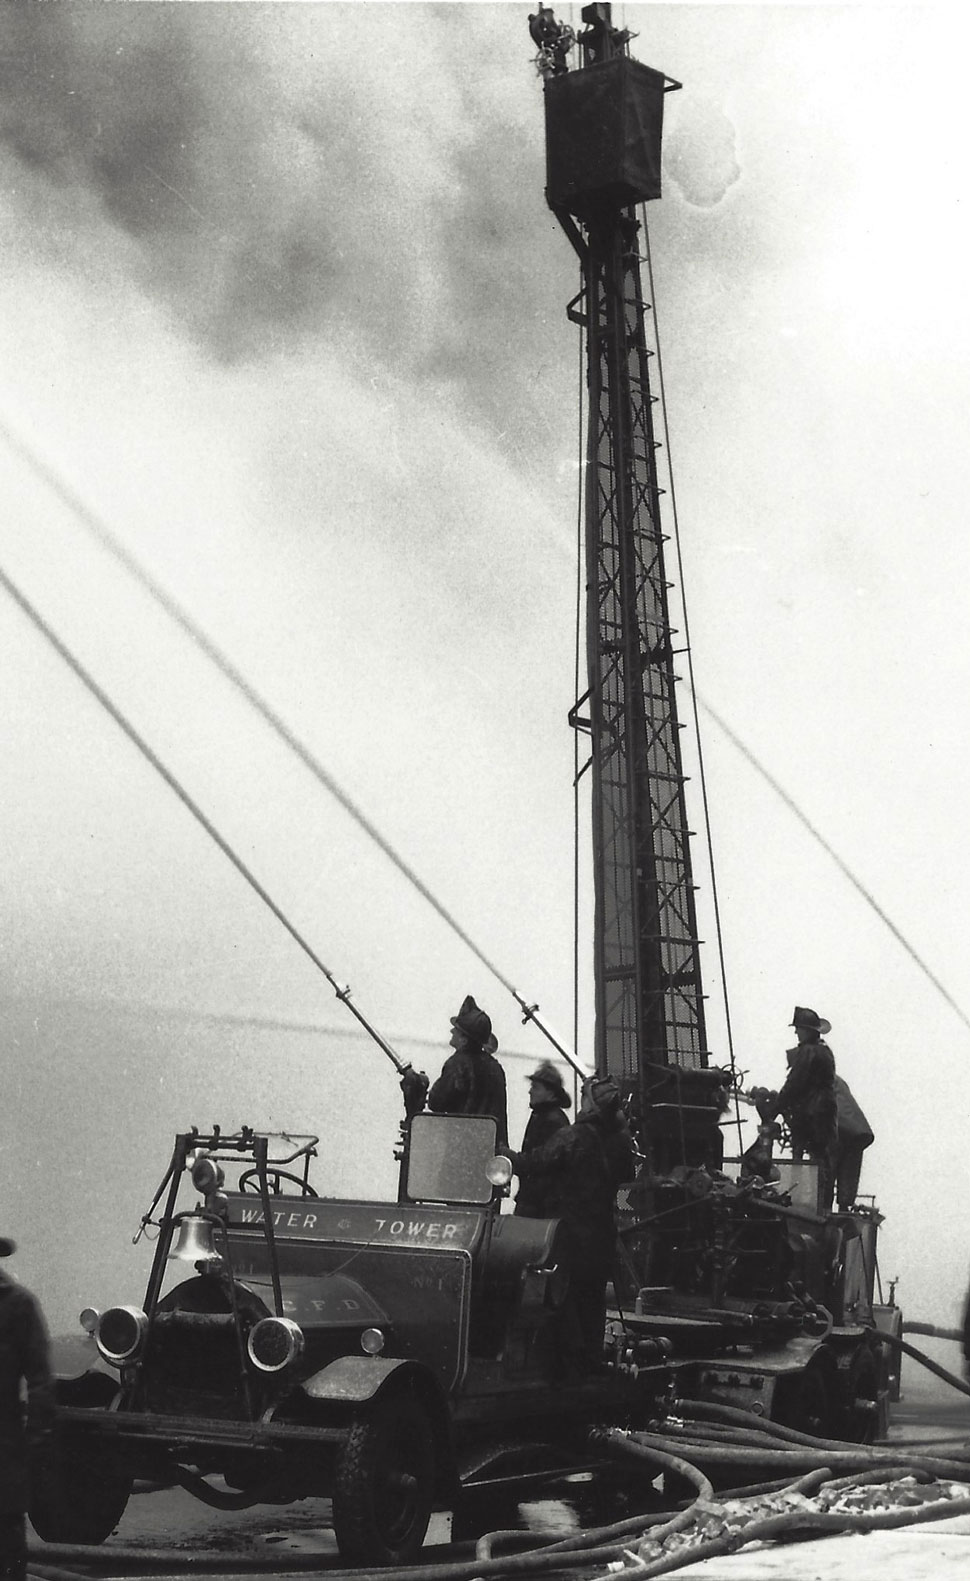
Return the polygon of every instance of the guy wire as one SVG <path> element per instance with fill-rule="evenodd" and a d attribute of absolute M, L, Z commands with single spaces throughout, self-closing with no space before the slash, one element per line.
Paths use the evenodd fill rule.
<path fill-rule="evenodd" d="M 113 534 L 84 501 L 49 464 L 33 452 L 0 417 L 0 433 L 13 451 L 40 475 L 54 493 L 66 504 L 103 548 L 120 563 L 243 696 L 307 768 L 479 960 L 512 994 L 514 987 L 416 873 L 397 852 L 316 757 L 222 651 Z"/>
<path fill-rule="evenodd" d="M 31 622 L 169 787 L 335 990 L 337 995 L 402 1073 L 408 1067 L 351 1002 L 349 990 L 341 986 L 336 978 L 200 807 L 67 646 L 61 640 L 6 572 L 0 566 L 0 584 Z"/>

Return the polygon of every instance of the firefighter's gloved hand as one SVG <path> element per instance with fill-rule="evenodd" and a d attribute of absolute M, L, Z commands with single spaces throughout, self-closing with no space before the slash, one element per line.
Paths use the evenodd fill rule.
<path fill-rule="evenodd" d="M 409 1067 L 402 1075 L 400 1085 L 404 1098 L 406 1118 L 410 1118 L 423 1111 L 429 1086 L 429 1077 L 422 1071 L 417 1071 Z"/>
<path fill-rule="evenodd" d="M 760 1118 L 763 1123 L 768 1123 L 774 1116 L 774 1107 L 777 1102 L 778 1094 L 774 1091 L 761 1086 L 750 1089 L 749 1096 L 753 1099 Z"/>

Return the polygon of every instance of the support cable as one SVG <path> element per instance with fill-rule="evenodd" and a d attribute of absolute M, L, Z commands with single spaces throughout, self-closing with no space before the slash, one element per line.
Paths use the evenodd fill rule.
<path fill-rule="evenodd" d="M 137 560 L 48 462 L 42 460 L 0 417 L 0 434 L 14 453 L 29 465 L 106 551 L 121 564 L 240 693 L 318 781 L 326 789 L 496 980 L 514 997 L 523 1013 L 523 1023 L 532 1022 L 581 1079 L 591 1073 L 560 1040 L 540 1015 L 538 1005 L 527 1000 L 374 825 L 330 773 L 225 654 Z M 19 603 L 22 598 L 5 578 L 5 584 Z M 102 693 L 105 707 L 112 708 Z M 57 644 L 52 632 L 48 638 Z"/>
<path fill-rule="evenodd" d="M 343 1002 L 395 1066 L 400 1075 L 411 1068 L 410 1063 L 401 1059 L 352 1002 L 349 987 L 341 985 L 333 974 L 212 822 L 121 711 L 49 625 L 4 570 L 0 566 L 0 585 L 120 728 L 129 740 L 156 771 L 335 990 L 336 997 Z"/>
<path fill-rule="evenodd" d="M 653 321 L 661 415 L 663 427 L 667 474 L 670 490 L 670 514 L 676 555 L 684 625 L 685 646 L 706 841 L 708 866 L 711 878 L 711 892 L 726 1035 L 734 1096 L 735 1124 L 737 1128 L 739 1152 L 744 1148 L 740 1104 L 736 1093 L 737 1074 L 716 869 L 713 847 L 710 813 L 696 689 L 684 577 L 682 550 L 670 438 L 660 335 L 649 233 L 645 205 L 641 205 L 641 219 Z"/>
<path fill-rule="evenodd" d="M 931 970 L 871 894 L 793 799 L 710 704 L 699 698 L 700 705 L 746 760 L 765 781 L 832 860 L 842 874 L 891 933 L 910 958 L 964 1024 L 970 1029 L 970 1017 Z"/>
<path fill-rule="evenodd" d="M 70 510 L 109 554 L 151 595 L 290 748 L 319 783 L 323 785 L 494 977 L 511 993 L 523 1011 L 523 1023 L 531 1020 L 581 1078 L 589 1072 L 562 1044 L 536 1012 L 474 942 L 471 937 L 362 812 L 332 776 L 222 652 L 140 564 L 51 465 L 38 456 L 0 416 L 0 436 Z M 840 871 L 871 908 L 962 1022 L 970 1029 L 970 1018 L 819 830 L 722 717 L 693 687 L 693 671 L 688 637 L 688 663 L 694 700 L 694 717 L 708 848 L 712 874 L 712 893 L 727 1033 L 732 1069 L 735 1064 L 717 890 L 712 853 L 709 810 L 699 731 L 698 706 L 704 710 L 832 859 Z M 670 455 L 666 404 L 663 394 L 662 365 L 654 299 L 652 303 L 657 341 L 657 356 L 678 564 L 682 558 Z M 644 229 L 651 298 L 655 295 L 646 221 Z M 741 1114 L 735 1101 L 738 1126 Z"/>
<path fill-rule="evenodd" d="M 579 698 L 582 681 L 584 557 L 583 516 L 586 453 L 585 424 L 586 338 L 580 323 L 578 358 L 578 446 L 576 520 L 576 595 L 574 677 L 574 698 Z M 573 1037 L 574 1047 L 579 1047 L 579 967 L 580 945 L 580 790 L 580 726 L 576 718 L 573 730 L 574 760 L 574 857 L 573 976 L 574 980 Z M 581 295 L 584 285 L 584 273 L 581 266 L 579 290 Z M 574 1103 L 579 1100 L 574 1089 Z"/>
<path fill-rule="evenodd" d="M 670 487 L 671 511 L 683 608 L 689 682 L 693 701 L 694 728 L 712 888 L 712 898 L 727 1036 L 732 1072 L 735 1068 L 731 1019 L 705 771 L 698 710 L 702 708 L 714 721 L 751 766 L 755 769 L 829 856 L 842 874 L 875 913 L 919 969 L 964 1024 L 970 1029 L 970 1017 L 922 959 L 906 937 L 798 805 L 708 702 L 699 696 L 695 688 L 687 609 L 684 588 L 681 542 L 669 438 L 669 429 L 649 234 L 644 208 L 642 218 L 646 260 L 654 318 L 658 375 Z M 736 1123 L 741 1137 L 740 1106 L 735 1096 Z"/>

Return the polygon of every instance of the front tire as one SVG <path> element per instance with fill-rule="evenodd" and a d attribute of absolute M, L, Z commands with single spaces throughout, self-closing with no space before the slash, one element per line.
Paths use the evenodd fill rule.
<path fill-rule="evenodd" d="M 113 1531 L 124 1514 L 133 1486 L 132 1475 L 104 1465 L 96 1455 L 84 1455 L 80 1452 L 60 1451 L 31 1490 L 28 1508 L 30 1523 L 43 1541 L 75 1545 L 100 1545 Z"/>
<path fill-rule="evenodd" d="M 376 1401 L 373 1407 L 357 1417 L 339 1458 L 333 1493 L 333 1525 L 341 1557 L 351 1563 L 378 1566 L 409 1564 L 421 1550 L 433 1505 L 435 1481 L 434 1437 L 428 1414 L 412 1395 L 398 1394 Z"/>

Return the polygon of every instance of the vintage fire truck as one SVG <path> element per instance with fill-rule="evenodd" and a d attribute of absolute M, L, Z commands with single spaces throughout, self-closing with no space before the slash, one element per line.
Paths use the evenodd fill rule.
<path fill-rule="evenodd" d="M 777 1421 L 854 1440 L 874 1436 L 885 1391 L 878 1353 L 871 1345 L 870 1246 L 862 1214 L 846 1240 L 844 1225 L 797 1201 L 797 1186 L 755 1201 L 720 1178 L 705 1195 L 659 1194 L 644 1217 L 640 1185 L 623 1192 L 621 1255 L 600 1370 L 582 1379 L 561 1378 L 558 1332 L 569 1290 L 570 1252 L 559 1221 L 501 1213 L 511 1167 L 495 1150 L 495 1122 L 489 1117 L 421 1114 L 412 1119 L 398 1201 L 374 1202 L 317 1197 L 309 1176 L 316 1141 L 243 1132 L 182 1133 L 144 1226 L 158 1235 L 143 1301 L 81 1314 L 89 1339 L 57 1356 L 59 1418 L 57 1471 L 34 1491 L 29 1515 L 39 1535 L 52 1542 L 99 1543 L 112 1533 L 137 1480 L 181 1486 L 218 1509 L 328 1497 L 339 1550 L 348 1562 L 377 1566 L 408 1561 L 422 1546 L 432 1509 L 453 1509 L 468 1492 L 591 1467 L 593 1425 L 649 1426 L 685 1397 L 738 1403 Z M 641 1285 L 637 1267 L 650 1270 L 657 1284 Z M 829 1308 L 807 1294 L 809 1285 L 824 1292 Z"/>
<path fill-rule="evenodd" d="M 312 1496 L 330 1497 L 339 1549 L 349 1561 L 375 1566 L 414 1558 L 433 1510 L 487 1479 L 588 1461 L 591 1423 L 647 1424 L 678 1400 L 718 1400 L 824 1436 L 869 1440 L 884 1427 L 893 1374 L 877 1331 L 899 1325 L 896 1307 L 877 1301 L 875 1205 L 829 1213 L 815 1163 L 787 1159 L 759 1175 L 725 1158 L 725 1122 L 738 1082 L 708 1051 L 674 664 L 681 647 L 670 618 L 651 311 L 641 276 L 646 201 L 659 197 L 664 96 L 678 84 L 633 59 L 605 4 L 589 5 L 579 39 L 544 6 L 529 20 L 546 84 L 547 200 L 579 258 L 583 285 L 567 311 L 584 336 L 588 405 L 585 531 L 588 688 L 570 717 L 589 740 L 594 895 L 595 1067 L 621 1086 L 641 1155 L 637 1177 L 620 1195 L 618 1259 L 601 1369 L 579 1382 L 557 1381 L 557 1326 L 569 1294 L 570 1254 L 559 1223 L 500 1212 L 509 1161 L 495 1161 L 495 1122 L 479 1116 L 414 1116 L 396 1203 L 318 1198 L 309 1179 L 312 1139 L 294 1151 L 256 1131 L 180 1135 L 155 1207 L 168 1190 L 144 1301 L 88 1315 L 88 1352 L 59 1369 L 60 1474 L 36 1492 L 30 1517 L 46 1538 L 98 1543 L 115 1527 L 136 1478 L 176 1481 L 223 1508 Z M 182 1203 L 187 1180 L 198 1200 Z"/>
<path fill-rule="evenodd" d="M 36 1531 L 51 1542 L 100 1543 L 118 1523 L 136 1479 L 180 1484 L 210 1504 L 227 1509 L 313 1497 L 332 1498 L 334 1530 L 344 1559 L 369 1566 L 406 1561 L 420 1549 L 433 1508 L 453 1509 L 461 1491 L 501 1478 L 590 1463 L 589 1426 L 595 1420 L 646 1425 L 670 1390 L 669 1344 L 661 1334 L 617 1332 L 599 1375 L 566 1383 L 557 1379 L 557 1321 L 568 1291 L 569 1265 L 560 1223 L 499 1212 L 510 1174 L 508 1159 L 495 1157 L 495 1122 L 490 1117 L 419 1115 L 413 1119 L 397 1202 L 344 1201 L 316 1196 L 308 1174 L 315 1138 L 293 1146 L 255 1131 L 178 1135 L 169 1169 L 145 1222 L 159 1235 L 143 1302 L 82 1314 L 91 1336 L 87 1353 L 74 1351 L 59 1362 L 59 1467 L 35 1495 L 29 1512 Z M 180 1207 L 188 1186 L 196 1201 Z"/>

